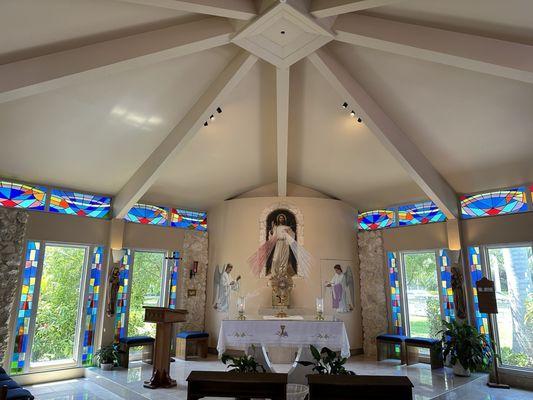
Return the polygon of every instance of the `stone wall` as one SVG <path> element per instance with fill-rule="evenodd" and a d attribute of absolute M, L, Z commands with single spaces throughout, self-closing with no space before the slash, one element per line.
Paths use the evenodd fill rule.
<path fill-rule="evenodd" d="M 207 275 L 208 253 L 208 237 L 207 232 L 187 231 L 185 235 L 182 254 L 181 267 L 182 275 L 181 273 L 179 292 L 179 307 L 188 310 L 187 323 L 178 324 L 178 330 L 205 330 L 205 324 L 206 285 Z M 190 271 L 193 267 L 194 261 L 198 262 L 197 272 L 191 279 Z M 189 297 L 189 290 L 194 290 L 196 295 Z"/>
<path fill-rule="evenodd" d="M 0 208 L 0 366 L 4 360 L 10 334 L 9 329 L 10 323 L 10 319 L 16 300 L 15 298 L 17 291 L 19 280 L 19 272 L 22 261 L 22 257 L 24 248 L 24 240 L 28 216 L 27 212 L 18 210 Z"/>
<path fill-rule="evenodd" d="M 375 338 L 378 334 L 386 332 L 388 327 L 387 306 L 386 277 L 386 263 L 382 235 L 381 231 L 360 231 L 358 234 L 358 249 L 360 263 L 359 267 L 360 271 L 361 302 L 362 312 L 363 340 L 363 345 L 365 356 L 370 357 L 376 356 L 376 351 Z"/>

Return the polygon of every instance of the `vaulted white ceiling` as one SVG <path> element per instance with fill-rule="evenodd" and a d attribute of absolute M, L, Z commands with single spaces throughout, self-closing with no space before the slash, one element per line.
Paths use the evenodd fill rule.
<path fill-rule="evenodd" d="M 166 54 L 156 59 L 129 62 L 128 67 L 73 79 L 29 93 L 23 92 L 0 103 L 0 176 L 116 196 L 176 126 L 191 116 L 191 112 L 213 87 L 230 62 L 245 51 L 221 35 L 220 43 L 205 45 L 206 50 L 192 51 L 184 44 L 179 57 Z M 533 181 L 533 83 L 515 79 L 480 72 L 477 66 L 468 69 L 420 57 L 363 43 L 359 45 L 332 41 L 323 48 L 364 90 L 429 163 L 455 193 L 466 193 Z M 432 181 L 422 171 L 412 171 L 382 139 L 369 119 L 358 125 L 340 105 L 347 100 L 302 52 L 304 58 L 290 66 L 286 169 L 287 180 L 345 201 L 359 208 L 371 208 L 428 198 L 428 189 L 419 184 Z M 280 129 L 277 112 L 276 67 L 261 58 L 262 52 L 218 104 L 224 111 L 207 127 L 192 130 L 186 143 L 167 158 L 142 194 L 142 202 L 206 210 L 221 201 L 277 181 Z M 237 19 L 229 21 L 232 32 L 246 26 L 253 1 L 231 0 L 230 11 L 207 7 L 213 0 L 175 1 L 176 7 L 168 7 L 169 1 L 117 0 L 10 0 L 0 2 L 0 71 L 30 59 L 38 68 L 41 57 L 73 49 L 83 55 L 83 47 L 137 34 L 188 23 L 212 24 L 204 21 L 209 17 L 223 33 L 226 17 L 210 17 L 204 13 L 229 14 Z M 403 0 L 396 0 L 385 6 L 359 11 L 355 14 L 521 43 L 524 70 L 533 58 L 533 2 L 526 0 Z M 318 21 L 335 35 L 335 16 Z M 324 2 L 310 2 L 313 9 Z M 410 149 L 402 150 L 408 161 Z M 112 48 L 115 53 L 131 49 Z M 214 109 L 203 112 L 208 116 Z"/>

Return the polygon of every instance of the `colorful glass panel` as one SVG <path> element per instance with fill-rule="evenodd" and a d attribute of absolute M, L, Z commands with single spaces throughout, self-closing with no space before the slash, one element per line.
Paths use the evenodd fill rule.
<path fill-rule="evenodd" d="M 179 277 L 180 254 L 179 251 L 174 251 L 173 254 L 172 267 L 170 281 L 170 288 L 169 307 L 173 309 L 177 308 L 177 297 Z"/>
<path fill-rule="evenodd" d="M 451 261 L 449 255 L 449 251 L 446 249 L 440 249 L 439 252 L 437 262 L 440 270 L 441 288 L 441 302 L 443 307 L 444 315 L 444 319 L 449 322 L 455 319 L 455 307 L 454 303 L 453 290 L 451 284 Z"/>
<path fill-rule="evenodd" d="M 436 204 L 431 201 L 427 201 L 419 203 L 399 206 L 398 211 L 398 216 L 399 226 L 406 226 L 446 221 L 446 217 L 439 209 Z"/>
<path fill-rule="evenodd" d="M 466 219 L 507 214 L 524 212 L 528 210 L 525 186 L 507 190 L 502 190 L 474 195 L 464 196 L 461 197 L 461 211 L 462 217 Z"/>
<path fill-rule="evenodd" d="M 6 181 L 0 181 L 0 206 L 15 208 L 22 208 L 43 211 L 45 210 L 47 188 L 40 186 L 20 184 Z"/>
<path fill-rule="evenodd" d="M 198 212 L 172 208 L 171 211 L 171 226 L 180 228 L 196 230 L 203 231 L 207 231 L 207 213 L 203 212 Z"/>
<path fill-rule="evenodd" d="M 100 288 L 101 272 L 103 263 L 104 247 L 98 246 L 93 249 L 91 260 L 87 302 L 86 305 L 85 328 L 83 342 L 82 362 L 84 366 L 88 366 L 92 365 L 94 353 L 94 340 L 98 311 L 100 300 Z"/>
<path fill-rule="evenodd" d="M 482 268 L 481 265 L 480 248 L 476 246 L 476 247 L 468 247 L 469 257 L 469 261 L 471 277 L 471 287 L 474 306 L 475 319 L 476 327 L 480 333 L 488 334 L 488 319 L 487 314 L 480 313 L 479 309 L 478 296 L 477 291 L 476 284 L 483 276 Z"/>
<path fill-rule="evenodd" d="M 115 314 L 115 342 L 118 342 L 120 338 L 123 338 L 127 336 L 126 319 L 128 309 L 129 287 L 129 280 L 131 264 L 131 259 L 132 253 L 130 249 L 127 249 L 119 268 L 119 287 L 117 295 L 117 300 Z"/>
<path fill-rule="evenodd" d="M 110 216 L 111 198 L 109 197 L 59 190 L 60 189 L 52 189 L 50 201 L 50 212 L 52 212 L 96 218 L 107 218 Z"/>
<path fill-rule="evenodd" d="M 375 210 L 359 213 L 358 218 L 358 225 L 359 229 L 364 230 L 373 230 L 391 227 L 395 225 L 395 211 L 392 209 L 384 209 L 380 210 Z"/>
<path fill-rule="evenodd" d="M 401 298 L 400 285 L 399 280 L 400 280 L 398 264 L 396 253 L 392 252 L 388 252 L 387 256 L 389 272 L 390 289 L 390 293 L 393 333 L 403 335 L 404 331 L 402 320 Z"/>
<path fill-rule="evenodd" d="M 167 208 L 144 204 L 135 204 L 135 206 L 130 209 L 125 217 L 126 221 L 143 224 L 154 225 L 160 225 L 164 226 L 167 225 L 168 217 L 168 213 Z"/>
<path fill-rule="evenodd" d="M 17 318 L 15 325 L 15 336 L 12 360 L 10 366 L 10 370 L 12 374 L 17 374 L 23 372 L 25 364 L 28 345 L 29 335 L 28 337 L 33 304 L 33 298 L 36 278 L 41 247 L 41 243 L 34 241 L 28 241 L 26 250 L 25 263 L 22 279 L 22 285 Z"/>

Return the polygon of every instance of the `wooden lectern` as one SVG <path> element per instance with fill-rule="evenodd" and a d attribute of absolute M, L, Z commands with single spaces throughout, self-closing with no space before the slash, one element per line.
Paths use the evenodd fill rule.
<path fill-rule="evenodd" d="M 170 351 L 172 339 L 172 324 L 186 321 L 186 317 L 187 311 L 180 309 L 173 309 L 161 307 L 155 307 L 145 306 L 145 322 L 149 322 L 156 323 L 156 335 L 153 356 L 153 373 L 151 379 L 144 382 L 144 387 L 153 389 L 161 387 L 167 388 L 176 386 L 176 381 L 172 379 L 169 374 L 170 366 Z"/>

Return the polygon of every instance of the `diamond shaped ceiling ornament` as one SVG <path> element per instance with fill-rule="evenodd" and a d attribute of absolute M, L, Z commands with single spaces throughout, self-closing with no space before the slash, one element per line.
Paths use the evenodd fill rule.
<path fill-rule="evenodd" d="M 318 24 L 312 16 L 304 11 L 300 11 L 296 1 L 279 0 L 263 14 L 248 25 L 233 37 L 232 42 L 276 66 L 282 68 L 286 68 L 305 57 L 332 40 L 334 36 L 332 32 Z"/>

